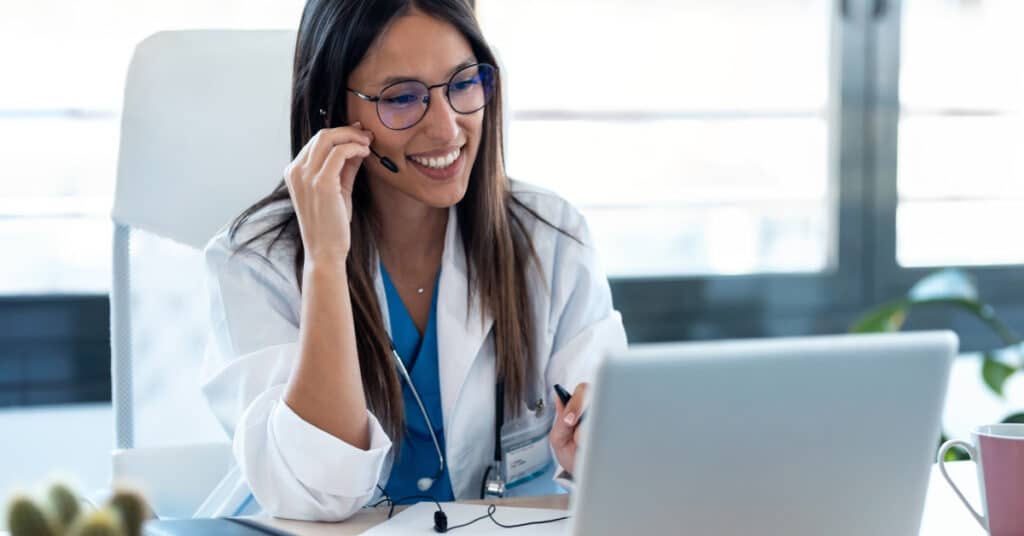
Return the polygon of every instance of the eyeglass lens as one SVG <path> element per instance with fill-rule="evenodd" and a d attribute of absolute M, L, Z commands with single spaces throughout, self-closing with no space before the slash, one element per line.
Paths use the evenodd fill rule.
<path fill-rule="evenodd" d="M 424 83 L 417 81 L 406 81 L 389 86 L 381 93 L 377 106 L 380 119 L 387 128 L 399 130 L 411 127 L 425 115 L 430 99 L 430 91 Z M 463 114 L 473 113 L 483 108 L 493 95 L 495 83 L 495 69 L 491 66 L 484 63 L 467 67 L 455 73 L 448 83 L 446 93 L 447 99 L 454 111 Z"/>

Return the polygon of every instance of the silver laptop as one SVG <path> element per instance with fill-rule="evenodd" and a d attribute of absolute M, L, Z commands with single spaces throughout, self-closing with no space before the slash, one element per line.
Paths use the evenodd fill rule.
<path fill-rule="evenodd" d="M 657 534 L 717 535 L 859 535 L 917 535 L 930 472 L 940 432 L 940 420 L 951 364 L 959 342 L 952 332 L 920 332 L 877 335 L 854 335 L 632 346 L 622 354 L 610 356 L 599 366 L 581 452 L 578 490 L 573 499 L 573 534 L 587 536 Z"/>

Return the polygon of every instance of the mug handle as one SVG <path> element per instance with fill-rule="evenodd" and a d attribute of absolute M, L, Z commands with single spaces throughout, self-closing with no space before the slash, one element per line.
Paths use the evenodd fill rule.
<path fill-rule="evenodd" d="M 941 474 L 973 516 L 986 531 L 988 530 L 987 520 L 975 510 L 948 475 L 945 465 L 945 455 L 951 448 L 958 447 L 962 448 L 968 453 L 970 460 L 977 464 L 978 460 L 977 450 L 970 444 L 961 440 L 949 440 L 941 445 L 937 457 L 937 461 Z"/>

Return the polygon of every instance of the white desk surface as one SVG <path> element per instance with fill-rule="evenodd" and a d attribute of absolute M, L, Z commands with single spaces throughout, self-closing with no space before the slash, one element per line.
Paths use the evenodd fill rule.
<path fill-rule="evenodd" d="M 955 534 L 959 536 L 985 536 L 985 532 L 965 508 L 939 473 L 938 466 L 933 466 L 932 473 L 927 495 L 920 535 L 925 536 Z M 343 536 L 360 534 L 386 519 L 387 508 L 365 509 L 343 523 L 309 523 L 261 517 L 256 519 L 264 523 L 301 536 Z M 950 475 L 974 506 L 980 508 L 980 498 L 974 464 L 969 462 L 958 462 L 947 465 Z M 513 499 L 503 502 L 505 506 L 515 506 L 545 508 L 567 508 L 567 496 L 529 497 Z"/>

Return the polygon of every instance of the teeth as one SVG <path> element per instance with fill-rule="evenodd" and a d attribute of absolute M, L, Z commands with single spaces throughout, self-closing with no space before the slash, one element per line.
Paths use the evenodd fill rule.
<path fill-rule="evenodd" d="M 440 157 L 425 158 L 421 157 L 409 156 L 413 161 L 427 167 L 438 169 L 444 168 L 449 166 L 460 156 L 461 149 L 456 149 L 447 155 Z"/>

